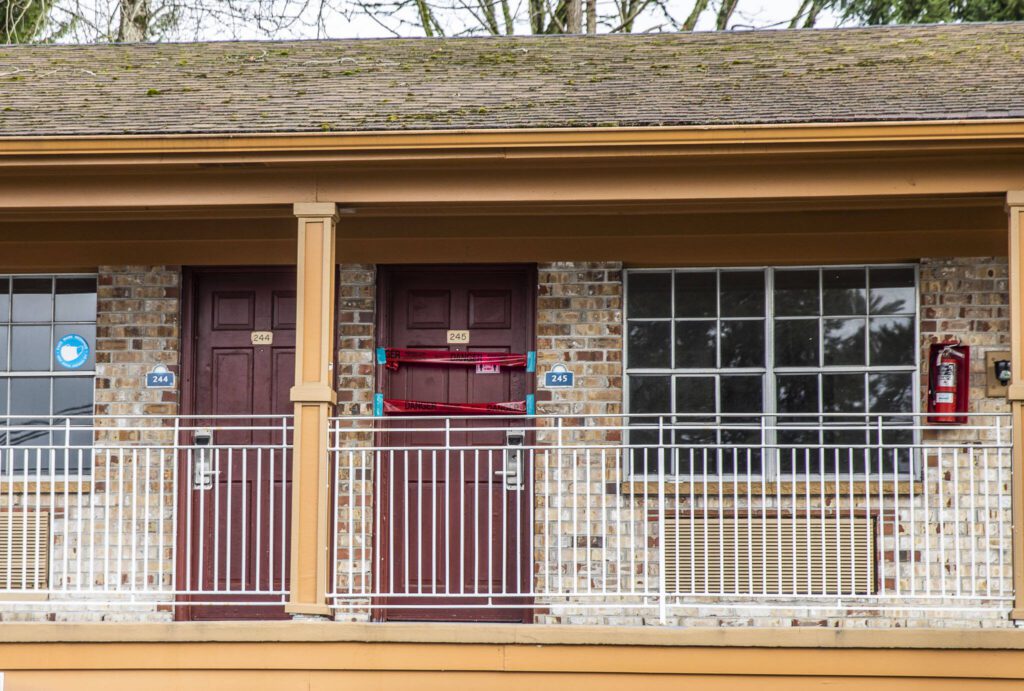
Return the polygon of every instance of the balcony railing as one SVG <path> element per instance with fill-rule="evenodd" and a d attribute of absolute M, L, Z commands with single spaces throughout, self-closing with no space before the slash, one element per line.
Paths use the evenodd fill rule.
<path fill-rule="evenodd" d="M 287 530 L 290 508 L 291 419 L 284 417 L 78 417 L 47 420 L 0 418 L 0 600 L 6 606 L 64 608 L 103 604 L 166 609 L 173 606 L 260 605 L 283 602 L 287 595 Z"/>
<path fill-rule="evenodd" d="M 338 611 L 411 610 L 409 617 L 431 608 L 498 608 L 569 613 L 596 609 L 649 610 L 662 616 L 686 608 L 777 608 L 784 605 L 831 609 L 1007 608 L 1011 600 L 1010 433 L 1007 416 L 970 416 L 966 425 L 939 428 L 922 416 L 830 416 L 776 418 L 740 416 L 705 419 L 680 416 L 603 417 L 334 419 L 332 451 L 338 499 L 334 514 L 337 556 L 331 597 Z"/>
<path fill-rule="evenodd" d="M 639 610 L 664 620 L 687 609 L 944 610 L 1002 612 L 1012 603 L 1010 427 L 1006 415 L 968 416 L 967 424 L 940 428 L 921 416 L 861 416 L 818 418 L 722 417 L 710 420 L 677 416 L 461 418 L 333 418 L 330 426 L 329 459 L 333 478 L 331 604 L 339 617 L 426 618 L 472 616 L 482 608 L 512 621 L 553 613 Z M 96 418 L 55 419 L 45 426 L 7 417 L 0 426 L 0 607 L 36 610 L 122 606 L 167 613 L 177 607 L 278 606 L 287 599 L 291 497 L 290 418 Z"/>

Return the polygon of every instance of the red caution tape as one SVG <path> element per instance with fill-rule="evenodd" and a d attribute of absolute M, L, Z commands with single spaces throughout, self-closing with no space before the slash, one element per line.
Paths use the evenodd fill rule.
<path fill-rule="evenodd" d="M 440 350 L 385 348 L 379 348 L 377 354 L 378 363 L 385 365 L 388 369 L 395 370 L 399 369 L 399 363 L 413 363 L 443 365 L 457 365 L 472 366 L 483 365 L 503 367 L 516 367 L 529 368 L 531 359 L 530 354 L 512 354 L 469 352 L 456 352 Z"/>
<path fill-rule="evenodd" d="M 394 414 L 456 415 L 460 414 L 481 415 L 492 415 L 527 414 L 527 401 L 480 403 L 448 403 L 417 401 L 397 399 L 383 399 L 383 414 Z"/>

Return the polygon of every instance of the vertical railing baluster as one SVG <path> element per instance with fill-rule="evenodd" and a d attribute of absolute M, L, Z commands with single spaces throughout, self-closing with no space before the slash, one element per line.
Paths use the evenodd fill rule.
<path fill-rule="evenodd" d="M 662 625 L 667 624 L 667 598 L 665 541 L 667 533 L 667 528 L 665 520 L 665 469 L 664 448 L 665 444 L 664 429 L 664 418 L 659 415 L 658 422 L 658 485 L 658 521 L 660 533 L 659 540 L 659 618 Z"/>

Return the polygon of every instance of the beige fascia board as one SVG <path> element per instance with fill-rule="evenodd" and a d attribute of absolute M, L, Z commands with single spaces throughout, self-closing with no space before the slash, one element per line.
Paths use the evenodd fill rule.
<path fill-rule="evenodd" d="M 1024 145 L 1024 119 L 960 120 L 910 122 L 814 123 L 781 125 L 515 129 L 398 131 L 211 135 L 148 135 L 21 137 L 0 137 L 0 160 L 27 157 L 139 156 L 169 156 L 168 162 L 176 162 L 176 156 L 203 154 L 249 154 L 253 163 L 262 155 L 290 153 L 363 152 L 453 152 L 466 156 L 472 151 L 498 150 L 510 156 L 532 150 L 598 149 L 608 151 L 620 148 L 692 148 L 723 147 L 718 153 L 770 153 L 773 147 L 788 145 L 821 145 L 847 148 L 866 145 L 991 144 L 1002 142 L 1017 146 Z"/>
<path fill-rule="evenodd" d="M 418 623 L 410 624 L 373 624 L 293 621 L 289 622 L 267 622 L 53 624 L 9 623 L 0 628 L 0 644 L 19 643 L 77 643 L 296 642 L 423 643 L 505 645 L 557 645 L 689 647 L 793 648 L 965 650 L 1024 650 L 1024 630 L 938 629 L 867 630 L 816 628 L 696 628 L 616 627 Z"/>

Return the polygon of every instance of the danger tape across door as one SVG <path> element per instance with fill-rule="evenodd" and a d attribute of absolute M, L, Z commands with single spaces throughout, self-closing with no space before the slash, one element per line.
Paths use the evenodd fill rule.
<path fill-rule="evenodd" d="M 416 349 L 386 348 L 376 348 L 376 360 L 378 365 L 382 365 L 391 370 L 398 370 L 400 363 L 412 363 L 434 365 L 485 366 L 493 366 L 511 368 L 522 368 L 531 373 L 536 370 L 536 354 L 534 350 L 524 354 L 512 354 Z"/>
<path fill-rule="evenodd" d="M 379 393 L 374 396 L 374 416 L 381 417 L 388 415 L 500 415 L 535 415 L 536 409 L 534 394 L 530 394 L 522 401 L 473 403 L 454 403 L 419 401 L 400 399 L 388 399 Z"/>

